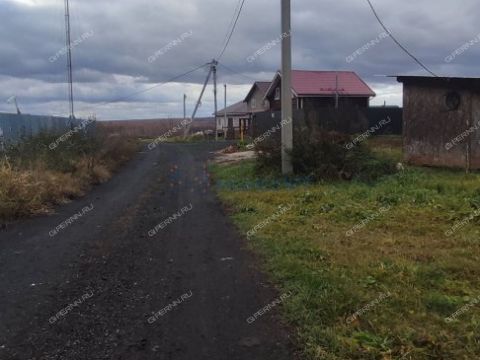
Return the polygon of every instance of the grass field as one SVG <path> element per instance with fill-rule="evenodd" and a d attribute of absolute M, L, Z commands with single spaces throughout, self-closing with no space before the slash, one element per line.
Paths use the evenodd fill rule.
<path fill-rule="evenodd" d="M 176 118 L 170 119 L 138 120 L 103 121 L 97 121 L 96 127 L 102 131 L 111 134 L 118 134 L 123 137 L 138 138 L 154 138 L 162 136 L 181 124 L 184 119 Z M 215 129 L 215 123 L 213 118 L 196 118 L 190 129 L 192 134 L 198 131 Z M 183 133 L 183 125 L 182 130 L 177 133 Z"/>
<path fill-rule="evenodd" d="M 221 199 L 227 204 L 238 227 L 248 237 L 251 248 L 263 256 L 265 268 L 283 292 L 291 291 L 295 294 L 286 301 L 283 309 L 285 317 L 295 329 L 306 359 L 480 359 L 480 277 L 480 175 L 438 169 L 412 168 L 382 178 L 374 183 L 350 182 L 332 182 L 292 185 L 281 180 L 261 180 L 256 176 L 254 162 L 248 161 L 235 165 L 213 166 L 212 170 Z M 373 139 L 370 144 L 375 151 L 396 161 L 401 159 L 401 145 L 395 138 Z"/>

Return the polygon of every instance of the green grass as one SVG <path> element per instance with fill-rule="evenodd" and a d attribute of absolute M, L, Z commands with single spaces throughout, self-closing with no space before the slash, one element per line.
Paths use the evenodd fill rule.
<path fill-rule="evenodd" d="M 480 295 L 480 239 L 479 216 L 449 237 L 444 234 L 456 223 L 468 217 L 480 204 L 480 175 L 445 170 L 408 168 L 404 172 L 384 177 L 374 183 L 350 182 L 334 182 L 318 184 L 285 185 L 285 180 L 279 180 L 279 184 L 245 187 L 258 182 L 253 161 L 247 161 L 236 165 L 212 166 L 212 171 L 217 183 L 227 183 L 232 186 L 218 188 L 219 196 L 230 206 L 233 219 L 244 234 L 279 210 L 279 206 L 293 205 L 292 209 L 259 230 L 249 241 L 250 247 L 264 258 L 264 266 L 282 291 L 292 291 L 295 295 L 286 301 L 283 309 L 285 317 L 294 327 L 307 359 L 422 359 L 474 359 L 480 357 L 480 304 L 449 324 L 444 319 Z M 388 292 L 392 295 L 373 306 L 353 323 L 347 323 L 346 319 Z M 349 238 L 346 232 L 366 219 L 371 219 Z M 398 149 L 393 148 L 387 156 L 398 159 Z M 388 211 L 379 214 L 380 207 L 390 207 Z"/>

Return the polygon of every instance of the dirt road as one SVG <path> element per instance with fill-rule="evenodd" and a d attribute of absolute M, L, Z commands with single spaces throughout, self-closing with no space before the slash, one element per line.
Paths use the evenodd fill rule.
<path fill-rule="evenodd" d="M 259 272 L 252 255 L 245 250 L 245 242 L 232 225 L 209 186 L 206 161 L 215 144 L 163 145 L 158 149 L 141 153 L 108 183 L 97 187 L 86 197 L 59 208 L 55 215 L 27 220 L 0 231 L 0 359 L 176 359 L 180 360 L 209 359 L 280 360 L 293 358 L 289 336 L 279 321 L 278 307 L 251 322 L 246 320 L 280 296 Z M 166 220 L 175 214 L 176 220 Z"/>

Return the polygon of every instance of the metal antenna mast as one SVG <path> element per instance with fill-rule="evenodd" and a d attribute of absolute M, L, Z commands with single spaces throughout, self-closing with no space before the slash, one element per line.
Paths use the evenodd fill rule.
<path fill-rule="evenodd" d="M 75 118 L 74 111 L 73 88 L 73 76 L 72 65 L 71 42 L 71 38 L 70 19 L 69 4 L 69 0 L 65 0 L 65 16 L 66 38 L 67 62 L 68 92 L 69 100 L 69 104 L 70 118 L 73 119 Z"/>

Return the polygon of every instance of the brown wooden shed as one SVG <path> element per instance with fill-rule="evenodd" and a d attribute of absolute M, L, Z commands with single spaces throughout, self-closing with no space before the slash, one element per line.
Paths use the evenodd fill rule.
<path fill-rule="evenodd" d="M 403 84 L 403 129 L 405 162 L 416 165 L 476 169 L 480 169 L 480 78 L 439 77 L 409 76 L 397 76 L 397 80 Z"/>

